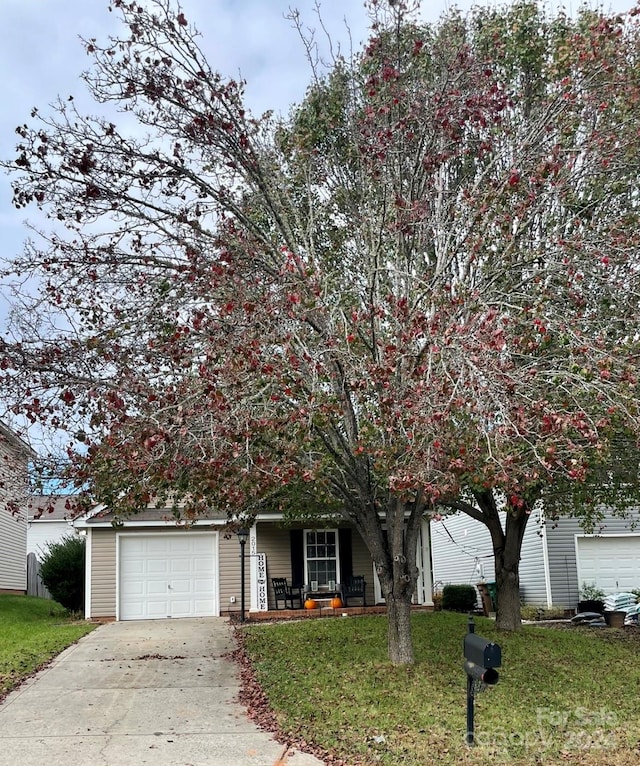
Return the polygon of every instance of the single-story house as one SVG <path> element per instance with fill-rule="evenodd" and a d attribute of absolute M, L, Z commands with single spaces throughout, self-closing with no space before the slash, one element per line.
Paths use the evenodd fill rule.
<path fill-rule="evenodd" d="M 228 532 L 226 517 L 200 518 L 188 524 L 177 522 L 169 510 L 148 508 L 121 522 L 108 509 L 97 508 L 74 522 L 75 528 L 86 532 L 87 548 L 85 617 L 90 618 L 114 618 L 119 620 L 201 616 L 216 616 L 241 610 L 241 549 L 237 536 Z M 315 529 L 283 526 L 281 515 L 258 516 L 250 530 L 245 549 L 245 607 L 248 613 L 276 609 L 272 578 L 286 578 L 289 584 L 318 582 L 319 587 L 345 582 L 351 575 L 363 575 L 366 582 L 366 601 L 368 605 L 383 602 L 370 554 L 355 528 L 339 523 L 330 528 Z M 416 603 L 431 604 L 431 577 L 427 520 L 422 525 L 418 554 L 420 577 L 415 596 Z"/>
<path fill-rule="evenodd" d="M 67 537 L 74 535 L 76 531 L 73 526 L 72 513 L 68 507 L 67 498 L 60 496 L 51 497 L 47 496 L 33 496 L 29 499 L 27 533 L 27 554 L 34 553 L 40 561 L 47 552 L 49 544 L 60 542 Z"/>
<path fill-rule="evenodd" d="M 0 422 L 0 458 L 2 462 L 0 481 L 0 593 L 25 593 L 27 585 L 26 560 L 27 546 L 27 496 L 29 463 L 35 456 L 33 450 L 4 423 Z"/>
<path fill-rule="evenodd" d="M 584 583 L 594 584 L 608 594 L 640 588 L 640 526 L 637 531 L 634 526 L 640 522 L 640 511 L 633 509 L 626 520 L 607 514 L 593 534 L 585 534 L 577 518 L 563 517 L 545 522 L 542 513 L 534 512 L 527 525 L 523 540 L 520 568 L 521 603 L 545 608 L 552 607 L 574 610 L 580 597 L 580 589 Z M 494 559 L 490 535 L 487 527 L 462 512 L 430 522 L 431 551 L 434 583 L 437 591 L 447 584 L 472 584 L 495 581 Z"/>

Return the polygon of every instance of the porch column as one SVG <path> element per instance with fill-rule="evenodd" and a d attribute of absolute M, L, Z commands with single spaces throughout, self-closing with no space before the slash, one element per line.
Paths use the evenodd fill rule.
<path fill-rule="evenodd" d="M 424 605 L 433 605 L 433 582 L 429 526 L 429 522 L 427 518 L 423 518 L 421 522 L 421 526 L 419 534 L 416 554 L 418 569 L 419 571 L 417 585 L 417 603 Z"/>

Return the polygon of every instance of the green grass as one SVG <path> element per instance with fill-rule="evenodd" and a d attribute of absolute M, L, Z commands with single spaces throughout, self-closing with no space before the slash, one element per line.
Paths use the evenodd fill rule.
<path fill-rule="evenodd" d="M 0 698 L 62 650 L 96 627 L 94 624 L 71 619 L 64 608 L 54 601 L 24 596 L 0 595 Z"/>
<path fill-rule="evenodd" d="M 503 662 L 499 684 L 476 697 L 476 747 L 468 748 L 463 741 L 466 724 L 466 691 L 462 649 L 467 617 L 463 615 L 442 612 L 415 614 L 412 619 L 416 663 L 410 667 L 391 667 L 386 657 L 386 618 L 376 616 L 304 621 L 247 628 L 246 646 L 261 684 L 283 730 L 336 754 L 348 763 L 418 766 L 429 764 L 519 764 L 636 764 L 638 760 L 638 691 L 640 687 L 639 638 L 622 630 L 575 628 L 564 630 L 527 626 L 517 635 L 498 634 L 492 621 L 478 617 L 476 632 L 501 644 Z"/>

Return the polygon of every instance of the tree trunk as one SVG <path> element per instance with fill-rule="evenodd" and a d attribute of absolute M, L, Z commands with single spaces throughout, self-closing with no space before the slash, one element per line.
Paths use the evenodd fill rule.
<path fill-rule="evenodd" d="M 519 568 L 521 555 L 522 541 L 529 515 L 524 508 L 508 509 L 504 533 L 499 536 L 499 543 L 497 547 L 493 532 L 497 599 L 496 622 L 496 627 L 501 630 L 510 631 L 517 631 L 521 629 L 521 614 Z"/>
<path fill-rule="evenodd" d="M 461 502 L 450 505 L 457 510 L 461 510 L 486 525 L 491 535 L 494 557 L 496 584 L 496 625 L 500 630 L 517 631 L 521 629 L 521 615 L 519 569 L 523 537 L 530 514 L 530 506 L 521 500 L 517 507 L 507 504 L 505 525 L 503 529 L 494 493 L 490 490 L 474 493 L 477 507 Z"/>
<path fill-rule="evenodd" d="M 496 555 L 496 593 L 497 597 L 496 618 L 496 627 L 501 630 L 510 631 L 517 631 L 521 629 L 521 613 L 519 579 L 519 569 L 518 564 L 509 568 L 498 565 L 499 557 Z"/>
<path fill-rule="evenodd" d="M 390 494 L 384 518 L 384 530 L 377 509 L 367 516 L 362 514 L 358 521 L 358 527 L 374 561 L 382 592 L 386 600 L 388 625 L 388 654 L 390 662 L 395 665 L 413 664 L 414 660 L 411 630 L 411 602 L 417 581 L 416 550 L 419 528 L 424 510 L 421 498 L 410 504 Z"/>
<path fill-rule="evenodd" d="M 412 664 L 414 660 L 411 626 L 411 596 L 397 598 L 390 594 L 386 596 L 387 606 L 388 632 L 388 653 L 390 661 L 394 665 Z"/>

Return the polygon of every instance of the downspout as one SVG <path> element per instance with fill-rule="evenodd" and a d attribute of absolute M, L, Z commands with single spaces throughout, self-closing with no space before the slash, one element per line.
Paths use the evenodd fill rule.
<path fill-rule="evenodd" d="M 540 515 L 541 527 L 541 534 L 544 572 L 547 608 L 552 608 L 553 604 L 552 599 L 552 595 L 550 575 L 550 569 L 548 547 L 546 521 L 543 510 Z"/>
<path fill-rule="evenodd" d="M 92 528 L 86 528 L 85 551 L 85 619 L 91 619 L 92 615 L 92 595 L 91 591 L 92 571 Z"/>

